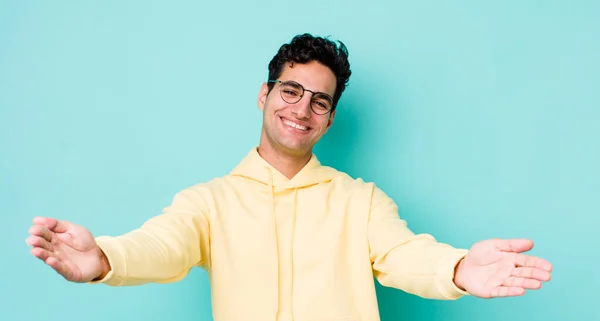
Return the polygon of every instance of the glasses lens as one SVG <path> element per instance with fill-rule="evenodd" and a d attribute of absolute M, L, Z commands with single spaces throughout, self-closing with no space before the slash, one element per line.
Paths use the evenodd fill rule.
<path fill-rule="evenodd" d="M 326 95 L 320 94 L 318 94 L 313 97 L 311 104 L 313 111 L 318 114 L 324 114 L 330 111 L 333 105 L 333 103 L 330 97 Z"/>
<path fill-rule="evenodd" d="M 281 95 L 284 100 L 285 101 L 292 104 L 298 102 L 301 98 L 303 93 L 303 89 L 302 86 L 297 83 L 293 82 L 285 82 L 281 84 L 280 92 L 281 90 Z"/>

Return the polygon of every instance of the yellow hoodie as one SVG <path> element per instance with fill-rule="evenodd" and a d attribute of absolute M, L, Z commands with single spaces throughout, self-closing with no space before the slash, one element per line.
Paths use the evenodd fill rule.
<path fill-rule="evenodd" d="M 314 155 L 306 166 L 290 181 L 265 161 L 254 147 L 235 169 L 227 175 L 187 188 L 176 194 L 171 205 L 160 215 L 150 219 L 138 229 L 117 237 L 100 236 L 97 241 L 113 268 L 104 279 L 94 282 L 115 286 L 138 285 L 149 282 L 166 283 L 182 280 L 193 266 L 199 266 L 207 270 L 210 277 L 214 320 L 219 321 L 343 321 L 378 321 L 379 316 L 373 275 L 383 285 L 397 288 L 425 298 L 456 299 L 466 294 L 453 284 L 454 267 L 467 251 L 438 242 L 428 234 L 416 235 L 408 229 L 405 221 L 399 218 L 396 204 L 373 184 L 321 165 Z"/>

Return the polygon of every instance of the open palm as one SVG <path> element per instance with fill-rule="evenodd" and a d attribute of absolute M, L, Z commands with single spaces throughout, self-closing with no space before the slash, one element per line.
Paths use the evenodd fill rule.
<path fill-rule="evenodd" d="M 67 280 L 75 282 L 86 282 L 90 281 L 102 273 L 102 265 L 97 245 L 93 236 L 86 228 L 66 221 L 62 221 L 50 218 L 36 217 L 29 231 L 30 235 L 26 240 L 27 244 L 32 245 L 31 253 L 36 257 L 43 261 L 61 275 Z"/>
<path fill-rule="evenodd" d="M 534 243 L 526 239 L 519 239 L 505 240 L 493 239 L 479 242 L 473 245 L 466 257 L 461 261 L 456 270 L 455 279 L 456 284 L 474 296 L 487 298 L 523 295 L 526 290 L 539 289 L 544 281 L 550 280 L 552 268 L 551 264 L 545 260 L 537 257 L 525 255 L 520 252 L 530 251 Z"/>

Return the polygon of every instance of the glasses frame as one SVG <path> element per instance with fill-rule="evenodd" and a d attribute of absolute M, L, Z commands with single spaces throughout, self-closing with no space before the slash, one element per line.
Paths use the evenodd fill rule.
<path fill-rule="evenodd" d="M 284 81 L 277 79 L 273 80 L 268 80 L 267 83 L 278 83 L 282 85 L 291 83 L 298 86 L 302 89 L 302 93 L 299 97 L 295 102 L 291 102 L 285 99 L 281 87 L 279 90 L 281 99 L 290 104 L 295 104 L 299 102 L 303 97 L 306 91 L 310 92 L 314 95 L 318 94 L 326 96 L 331 100 L 331 108 L 324 113 L 320 113 L 316 111 L 313 107 L 312 100 L 311 96 L 311 102 L 310 107 L 313 113 L 320 115 L 325 115 L 332 112 L 335 108 L 334 100 L 332 96 L 326 93 L 322 92 L 317 92 L 310 90 L 306 89 L 300 84 L 292 80 Z"/>

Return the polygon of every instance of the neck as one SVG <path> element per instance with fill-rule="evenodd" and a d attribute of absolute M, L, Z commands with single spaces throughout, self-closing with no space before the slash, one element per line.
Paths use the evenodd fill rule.
<path fill-rule="evenodd" d="M 310 160 L 312 156 L 312 152 L 308 152 L 304 154 L 297 155 L 287 154 L 276 150 L 269 144 L 263 144 L 261 143 L 258 148 L 259 155 L 272 166 L 289 179 L 292 179 Z"/>

